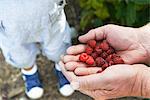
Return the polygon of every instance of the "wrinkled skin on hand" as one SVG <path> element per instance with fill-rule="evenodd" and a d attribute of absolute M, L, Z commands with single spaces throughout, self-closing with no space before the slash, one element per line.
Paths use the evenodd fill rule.
<path fill-rule="evenodd" d="M 140 79 L 140 71 L 138 71 L 142 68 L 146 68 L 145 67 L 144 65 L 128 65 L 122 64 L 118 65 L 114 65 L 110 67 L 109 67 L 101 73 L 93 74 L 85 76 L 76 76 L 73 72 L 67 71 L 66 70 L 63 63 L 61 61 L 60 64 L 62 67 L 62 71 L 67 78 L 71 83 L 74 88 L 74 89 L 78 90 L 83 93 L 97 100 L 109 99 L 121 97 L 128 96 L 140 96 L 141 94 L 141 89 L 142 79 Z"/>
<path fill-rule="evenodd" d="M 109 99 L 114 98 L 126 96 L 141 96 L 141 88 L 142 80 L 141 70 L 147 66 L 140 64 L 136 64 L 134 63 L 148 63 L 147 60 L 149 57 L 149 55 L 145 47 L 146 42 L 145 41 L 144 37 L 141 32 L 140 29 L 136 28 L 132 28 L 119 26 L 115 25 L 106 25 L 92 30 L 88 32 L 88 33 L 84 35 L 79 37 L 79 41 L 82 43 L 88 43 L 86 42 L 92 39 L 98 40 L 102 40 L 105 39 L 111 46 L 117 50 L 117 54 L 121 56 L 126 64 L 122 64 L 116 65 L 111 66 L 101 73 L 96 73 L 96 72 L 101 70 L 101 68 L 92 67 L 85 64 L 81 62 L 79 62 L 79 54 L 85 52 L 85 50 L 86 46 L 84 44 L 80 44 L 75 46 L 71 46 L 67 51 L 67 55 L 63 57 L 62 58 L 62 62 L 61 60 L 60 64 L 62 67 L 62 71 L 67 78 L 71 83 L 72 86 L 77 90 L 81 91 L 81 92 L 90 96 L 97 100 Z M 127 65 L 129 64 L 135 64 L 135 65 Z"/>
<path fill-rule="evenodd" d="M 141 31 L 137 28 L 124 27 L 115 25 L 107 25 L 94 29 L 90 30 L 88 33 L 80 37 L 79 36 L 79 41 L 83 43 L 86 43 L 88 40 L 93 39 L 99 40 L 106 39 L 109 44 L 118 51 L 117 53 L 124 59 L 125 63 L 129 64 L 138 63 L 146 63 L 146 58 L 147 60 L 148 56 L 147 52 L 142 43 L 142 40 L 145 41 L 143 40 L 145 39 L 141 39 L 142 35 Z"/>

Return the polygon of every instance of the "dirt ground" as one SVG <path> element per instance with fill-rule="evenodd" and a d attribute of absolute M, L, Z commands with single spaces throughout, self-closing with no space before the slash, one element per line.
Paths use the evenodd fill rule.
<path fill-rule="evenodd" d="M 30 100 L 25 96 L 24 91 L 24 85 L 21 76 L 20 70 L 18 70 L 5 63 L 4 59 L 2 55 L 0 55 L 0 87 L 1 91 L 0 100 L 3 98 L 5 100 Z M 39 56 L 38 58 L 37 56 L 37 64 L 38 64 L 41 77 L 44 87 L 45 92 L 44 96 L 39 100 L 91 100 L 91 99 L 84 95 L 78 92 L 74 93 L 71 97 L 67 98 L 62 97 L 59 93 L 57 89 L 57 81 L 55 75 L 53 71 L 53 66 L 54 66 L 52 62 L 48 60 L 44 57 L 43 56 Z"/>
<path fill-rule="evenodd" d="M 3 58 L 1 51 L 0 54 L 0 100 L 29 100 L 26 96 L 24 92 L 24 84 L 22 80 L 20 70 L 18 69 L 13 68 L 13 67 L 5 62 L 4 57 Z M 37 63 L 39 67 L 39 72 L 40 70 L 41 77 L 44 87 L 45 92 L 43 97 L 39 100 L 92 100 L 91 98 L 85 95 L 78 92 L 76 92 L 71 96 L 67 98 L 64 97 L 60 95 L 57 89 L 57 80 L 53 71 L 54 64 L 45 57 L 44 57 L 40 55 L 40 56 L 37 57 Z M 66 1 L 68 2 L 68 4 L 66 8 L 67 18 L 71 26 L 74 26 L 78 31 L 79 27 L 79 23 L 78 18 L 81 17 L 77 15 L 79 15 L 79 10 L 77 9 L 78 7 L 74 1 L 77 1 L 75 0 Z M 120 100 L 141 100 L 143 99 L 131 98 L 125 98 L 121 99 L 117 99 Z"/>
<path fill-rule="evenodd" d="M 6 63 L 5 62 L 3 57 L 1 53 L 0 54 L 0 91 L 0 100 L 29 100 L 31 99 L 27 98 L 24 92 L 24 85 L 21 76 L 20 70 L 16 69 L 12 67 Z M 54 64 L 45 57 L 44 57 L 40 55 L 40 56 L 37 57 L 37 64 L 38 64 L 41 77 L 45 92 L 43 97 L 40 99 L 38 100 L 92 100 L 92 99 L 85 95 L 78 92 L 75 92 L 72 96 L 68 97 L 67 98 L 60 95 L 57 89 L 57 80 L 53 71 Z M 120 100 L 141 100 L 143 99 L 129 98 L 125 98 L 121 99 L 117 99 Z"/>

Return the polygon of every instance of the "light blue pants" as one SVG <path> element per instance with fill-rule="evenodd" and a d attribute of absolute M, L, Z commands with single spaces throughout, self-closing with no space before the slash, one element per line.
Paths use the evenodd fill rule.
<path fill-rule="evenodd" d="M 62 6 L 60 6 L 55 3 L 53 5 L 53 10 L 52 8 L 47 10 L 48 9 L 44 8 L 43 9 L 43 12 L 38 12 L 38 10 L 41 10 L 42 8 L 38 9 L 37 10 L 37 14 L 36 13 L 31 16 L 29 14 L 33 12 L 34 13 L 36 9 L 35 8 L 42 7 L 41 3 L 37 3 L 33 4 L 35 5 L 34 10 L 30 9 L 31 11 L 30 13 L 25 11 L 25 12 L 29 16 L 23 16 L 25 14 L 18 10 L 20 8 L 13 9 L 12 15 L 9 15 L 14 17 L 5 17 L 5 15 L 8 15 L 7 13 L 11 14 L 11 11 L 9 12 L 8 8 L 2 10 L 1 6 L 0 9 L 0 47 L 7 62 L 15 67 L 20 68 L 31 66 L 35 63 L 37 54 L 39 54 L 41 50 L 43 55 L 47 56 L 48 59 L 53 61 L 58 62 L 61 54 L 65 53 L 65 51 L 71 44 L 71 31 L 66 19 Z M 42 0 L 36 0 L 46 3 L 44 5 L 48 4 Z M 14 5 L 8 5 L 11 9 Z M 40 49 L 37 45 L 38 42 L 40 45 Z M 24 10 L 28 9 L 29 8 L 25 7 L 26 9 L 22 9 Z M 2 3 L 0 0 L 0 7 Z M 16 15 L 14 14 L 15 12 L 16 10 Z M 31 2 L 29 1 L 27 0 L 27 2 Z M 49 1 L 51 0 L 46 0 Z"/>

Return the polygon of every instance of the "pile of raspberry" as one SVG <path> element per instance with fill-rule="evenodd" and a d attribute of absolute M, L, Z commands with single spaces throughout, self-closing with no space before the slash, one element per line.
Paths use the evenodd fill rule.
<path fill-rule="evenodd" d="M 124 62 L 122 58 L 118 55 L 116 53 L 114 48 L 110 46 L 108 42 L 106 40 L 98 41 L 93 40 L 89 40 L 87 43 L 85 52 L 81 54 L 80 53 L 79 59 L 80 61 L 85 63 L 91 66 L 101 67 L 102 69 L 102 71 L 106 69 L 108 67 L 112 65 L 119 64 L 123 64 Z"/>

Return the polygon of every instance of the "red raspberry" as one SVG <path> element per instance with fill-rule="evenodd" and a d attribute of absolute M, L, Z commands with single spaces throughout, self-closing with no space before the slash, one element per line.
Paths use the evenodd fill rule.
<path fill-rule="evenodd" d="M 124 62 L 122 58 L 120 57 L 115 57 L 117 58 L 113 58 L 113 62 L 116 64 L 124 64 Z"/>
<path fill-rule="evenodd" d="M 94 51 L 91 55 L 95 60 L 98 56 L 99 55 L 95 52 Z"/>
<path fill-rule="evenodd" d="M 104 63 L 105 65 L 105 60 L 101 57 L 97 57 L 95 61 L 96 62 L 96 66 L 101 67 Z"/>
<path fill-rule="evenodd" d="M 97 45 L 94 50 L 96 51 L 101 48 Z"/>
<path fill-rule="evenodd" d="M 111 61 L 113 58 L 113 56 L 112 55 L 108 55 L 106 59 L 107 62 Z"/>
<path fill-rule="evenodd" d="M 94 40 L 90 40 L 86 43 L 91 47 L 94 48 L 96 47 L 96 41 Z"/>
<path fill-rule="evenodd" d="M 85 51 L 86 51 L 87 54 L 91 54 L 93 51 L 93 49 L 89 46 L 87 46 Z"/>
<path fill-rule="evenodd" d="M 101 57 L 105 59 L 106 57 L 107 59 L 108 54 L 105 52 L 104 51 L 101 55 Z"/>
<path fill-rule="evenodd" d="M 101 49 L 105 51 L 109 50 L 109 43 L 108 45 L 107 41 L 104 40 L 101 44 L 100 42 L 100 45 L 99 45 Z"/>
<path fill-rule="evenodd" d="M 89 57 L 90 56 L 85 53 L 83 53 L 79 56 L 79 60 L 83 62 L 85 62 Z"/>
<path fill-rule="evenodd" d="M 115 53 L 115 49 L 108 44 L 106 40 L 104 40 L 100 43 L 96 43 L 96 41 L 95 40 L 91 40 L 87 42 L 87 46 L 85 52 L 87 53 L 83 53 L 79 56 L 79 60 L 86 63 L 86 64 L 90 65 L 94 65 L 98 67 L 100 67 L 103 69 L 97 72 L 97 73 L 101 73 L 103 71 L 108 67 L 112 65 L 119 64 L 123 64 L 124 62 L 122 58 Z"/>
<path fill-rule="evenodd" d="M 120 57 L 116 54 L 114 53 L 112 54 L 113 58 Z"/>
<path fill-rule="evenodd" d="M 106 51 L 107 54 L 111 54 L 115 53 L 115 51 L 112 47 L 110 48 Z"/>
<path fill-rule="evenodd" d="M 92 56 L 88 56 L 90 57 L 86 60 L 86 62 L 88 65 L 93 65 L 94 64 L 94 60 Z"/>
<path fill-rule="evenodd" d="M 108 65 L 110 66 L 116 64 L 112 61 L 109 61 Z"/>
<path fill-rule="evenodd" d="M 95 50 L 98 55 L 99 53 L 99 55 L 103 52 L 102 49 L 99 48 L 99 46 L 96 46 Z"/>
<path fill-rule="evenodd" d="M 108 66 L 109 68 L 109 65 L 106 61 L 104 65 L 102 65 L 102 70 L 105 70 Z"/>
<path fill-rule="evenodd" d="M 106 61 L 105 64 L 102 65 L 103 68 L 105 68 L 109 67 L 109 65 Z"/>

